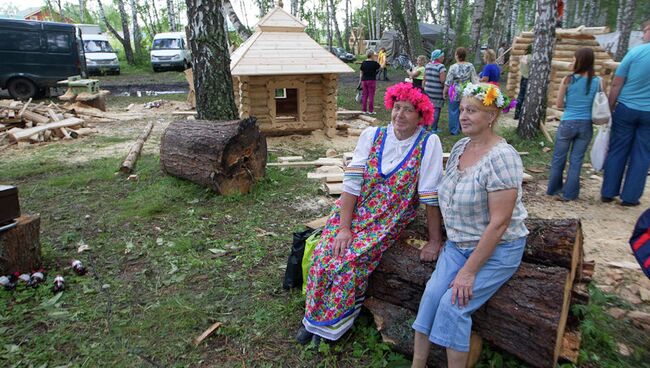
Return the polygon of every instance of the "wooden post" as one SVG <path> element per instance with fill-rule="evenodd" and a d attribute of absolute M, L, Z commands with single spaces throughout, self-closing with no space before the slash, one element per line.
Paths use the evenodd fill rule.
<path fill-rule="evenodd" d="M 336 134 L 336 123 L 337 97 L 337 86 L 338 74 L 325 74 L 323 77 L 323 88 L 324 92 L 323 109 L 323 119 L 325 134 L 332 139 Z"/>
<path fill-rule="evenodd" d="M 24 273 L 39 269 L 42 266 L 40 248 L 40 236 L 39 232 L 40 226 L 40 215 L 22 215 L 18 220 L 18 224 L 14 227 L 6 231 L 0 232 L 0 275 L 12 274 L 16 272 Z"/>

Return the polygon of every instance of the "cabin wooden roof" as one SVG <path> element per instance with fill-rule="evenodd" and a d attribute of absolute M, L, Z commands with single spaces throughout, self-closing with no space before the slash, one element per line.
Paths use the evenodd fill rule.
<path fill-rule="evenodd" d="M 232 76 L 246 76 L 308 74 L 344 73 L 354 72 L 351 68 L 319 44 L 303 31 L 306 26 L 299 20 L 279 7 L 276 7 L 259 21 L 256 27 L 256 32 L 234 51 L 231 57 L 230 67 Z"/>

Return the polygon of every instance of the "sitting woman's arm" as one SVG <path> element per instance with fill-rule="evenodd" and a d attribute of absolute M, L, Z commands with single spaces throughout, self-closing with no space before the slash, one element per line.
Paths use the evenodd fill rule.
<path fill-rule="evenodd" d="M 461 306 L 465 306 L 472 297 L 472 293 L 473 285 L 476 275 L 484 264 L 490 257 L 509 225 L 517 199 L 517 189 L 513 188 L 491 192 L 488 193 L 488 207 L 490 220 L 476 248 L 450 285 L 452 288 L 452 304 L 458 303 Z"/>
<path fill-rule="evenodd" d="M 353 236 L 351 230 L 352 217 L 358 197 L 354 195 L 346 192 L 342 192 L 340 198 L 341 205 L 340 210 L 340 224 L 338 233 L 334 240 L 333 252 L 334 258 L 344 254 L 345 249 L 352 243 Z"/>

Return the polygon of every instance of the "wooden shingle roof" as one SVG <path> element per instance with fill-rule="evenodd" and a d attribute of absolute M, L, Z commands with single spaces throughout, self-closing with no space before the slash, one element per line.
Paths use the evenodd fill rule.
<path fill-rule="evenodd" d="M 347 73 L 354 72 L 350 67 L 329 52 L 303 31 L 307 27 L 299 20 L 279 7 L 276 7 L 258 22 L 255 33 L 242 44 L 231 56 L 230 68 L 232 76 L 280 75 L 303 74 Z"/>

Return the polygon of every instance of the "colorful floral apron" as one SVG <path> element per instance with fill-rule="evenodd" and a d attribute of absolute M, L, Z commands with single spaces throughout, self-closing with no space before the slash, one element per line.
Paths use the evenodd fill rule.
<path fill-rule="evenodd" d="M 419 202 L 417 188 L 421 160 L 428 136 L 422 129 L 406 157 L 393 171 L 385 175 L 381 172 L 381 158 L 387 135 L 387 128 L 379 128 L 376 133 L 363 174 L 363 182 L 352 218 L 351 229 L 353 236 L 353 242 L 339 258 L 333 257 L 332 249 L 340 224 L 340 199 L 336 204 L 332 215 L 328 220 L 319 243 L 313 253 L 313 263 L 308 276 L 306 295 L 306 309 L 303 323 L 309 331 L 331 340 L 336 340 L 350 328 L 361 306 L 370 275 L 379 264 L 382 255 L 397 239 L 402 230 L 415 216 Z"/>

